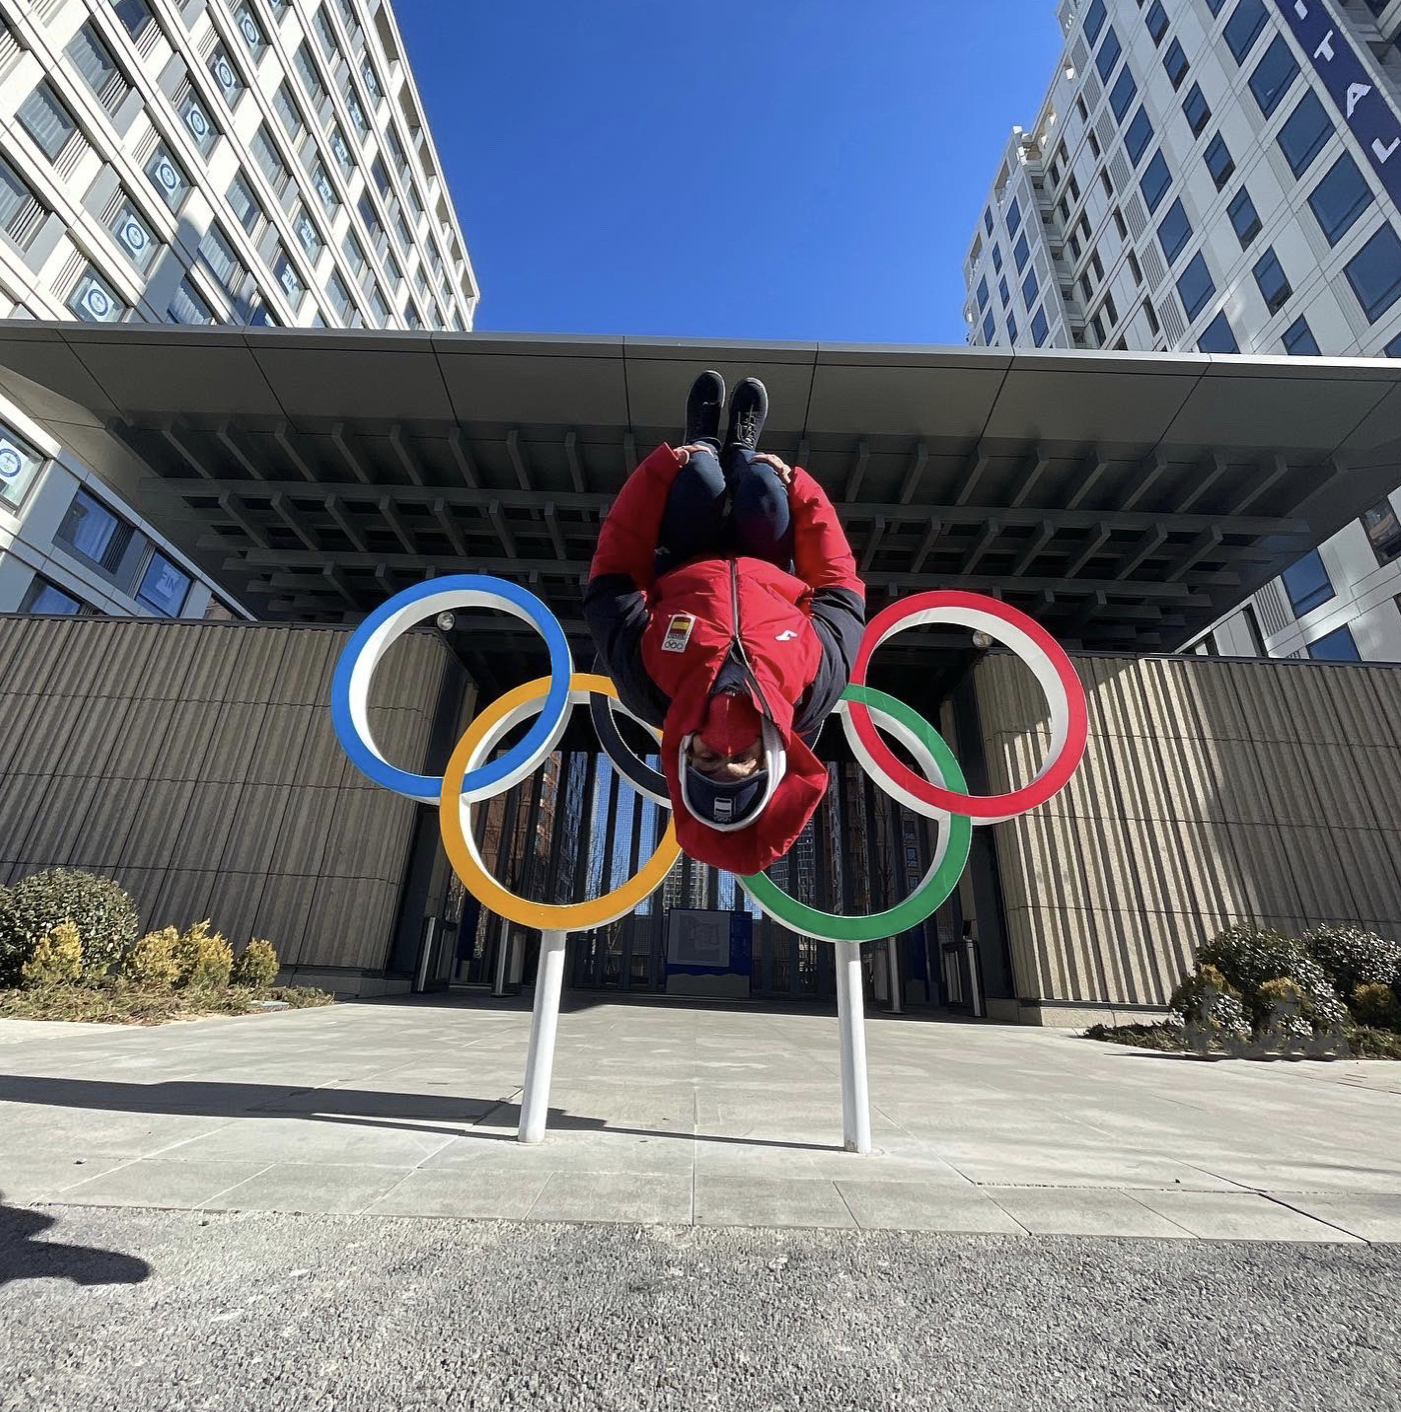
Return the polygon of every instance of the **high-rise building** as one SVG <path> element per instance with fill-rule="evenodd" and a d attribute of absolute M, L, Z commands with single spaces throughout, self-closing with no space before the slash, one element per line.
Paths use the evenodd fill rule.
<path fill-rule="evenodd" d="M 468 330 L 479 298 L 475 278 L 389 0 L 7 0 L 0 7 L 0 317 L 118 322 Z M 15 403 L 0 396 L 0 611 L 196 616 L 231 611 L 198 568 Z M 180 446 L 179 423 L 167 433 Z"/>
<path fill-rule="evenodd" d="M 966 260 L 968 341 L 974 345 L 1401 358 L 1401 0 L 1061 0 L 1057 11 L 1066 47 L 1032 128 L 1014 128 Z M 1393 493 L 1268 584 L 1194 645 L 1205 653 L 1401 661 L 1401 493 Z M 1240 486 L 1242 513 L 1271 469 L 1262 466 L 1260 480 Z"/>

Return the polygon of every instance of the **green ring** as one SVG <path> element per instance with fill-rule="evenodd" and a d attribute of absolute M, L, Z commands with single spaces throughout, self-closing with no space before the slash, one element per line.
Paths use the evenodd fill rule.
<path fill-rule="evenodd" d="M 907 899 L 885 911 L 860 917 L 842 916 L 812 908 L 783 893 L 764 872 L 738 877 L 747 895 L 770 917 L 802 934 L 830 942 L 866 942 L 891 937 L 921 924 L 952 893 L 968 861 L 973 828 L 972 819 L 956 813 L 948 819 L 949 840 L 942 860 Z M 967 784 L 955 756 L 938 732 L 906 703 L 868 686 L 848 685 L 841 700 L 859 702 L 898 721 L 928 749 L 943 777 L 943 786 L 966 794 Z"/>

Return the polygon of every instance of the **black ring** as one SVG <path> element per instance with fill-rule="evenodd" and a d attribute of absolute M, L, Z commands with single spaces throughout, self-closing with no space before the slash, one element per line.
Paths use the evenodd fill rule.
<path fill-rule="evenodd" d="M 603 751 L 619 774 L 641 793 L 658 801 L 669 801 L 669 791 L 665 775 L 649 765 L 633 751 L 623 738 L 613 717 L 612 699 L 601 693 L 590 693 L 589 706 L 591 721 Z M 595 662 L 595 673 L 606 676 L 601 663 Z"/>

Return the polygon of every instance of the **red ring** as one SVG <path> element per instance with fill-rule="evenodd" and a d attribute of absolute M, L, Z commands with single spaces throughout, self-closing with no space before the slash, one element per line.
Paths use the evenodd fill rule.
<path fill-rule="evenodd" d="M 920 594 L 893 603 L 868 624 L 849 679 L 853 685 L 864 685 L 871 656 L 893 624 L 923 610 L 934 608 L 970 608 L 999 618 L 1029 636 L 1045 654 L 1065 693 L 1067 719 L 1066 738 L 1060 752 L 1040 777 L 1024 787 L 1003 795 L 971 795 L 949 790 L 920 777 L 901 763 L 880 735 L 864 703 L 849 701 L 846 716 L 872 759 L 902 789 L 941 811 L 990 821 L 1025 812 L 1047 801 L 1068 783 L 1084 753 L 1088 730 L 1087 707 L 1084 689 L 1066 653 L 1041 625 L 1017 609 L 984 595 L 955 590 L 942 590 Z"/>

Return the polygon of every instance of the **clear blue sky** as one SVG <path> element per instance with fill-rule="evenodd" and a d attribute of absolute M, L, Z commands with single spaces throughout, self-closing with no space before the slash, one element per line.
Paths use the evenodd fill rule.
<path fill-rule="evenodd" d="M 395 8 L 481 286 L 478 330 L 913 343 L 963 342 L 961 261 L 1012 124 L 1030 125 L 1060 49 L 1053 0 L 870 0 L 588 0 L 399 0 Z"/>

